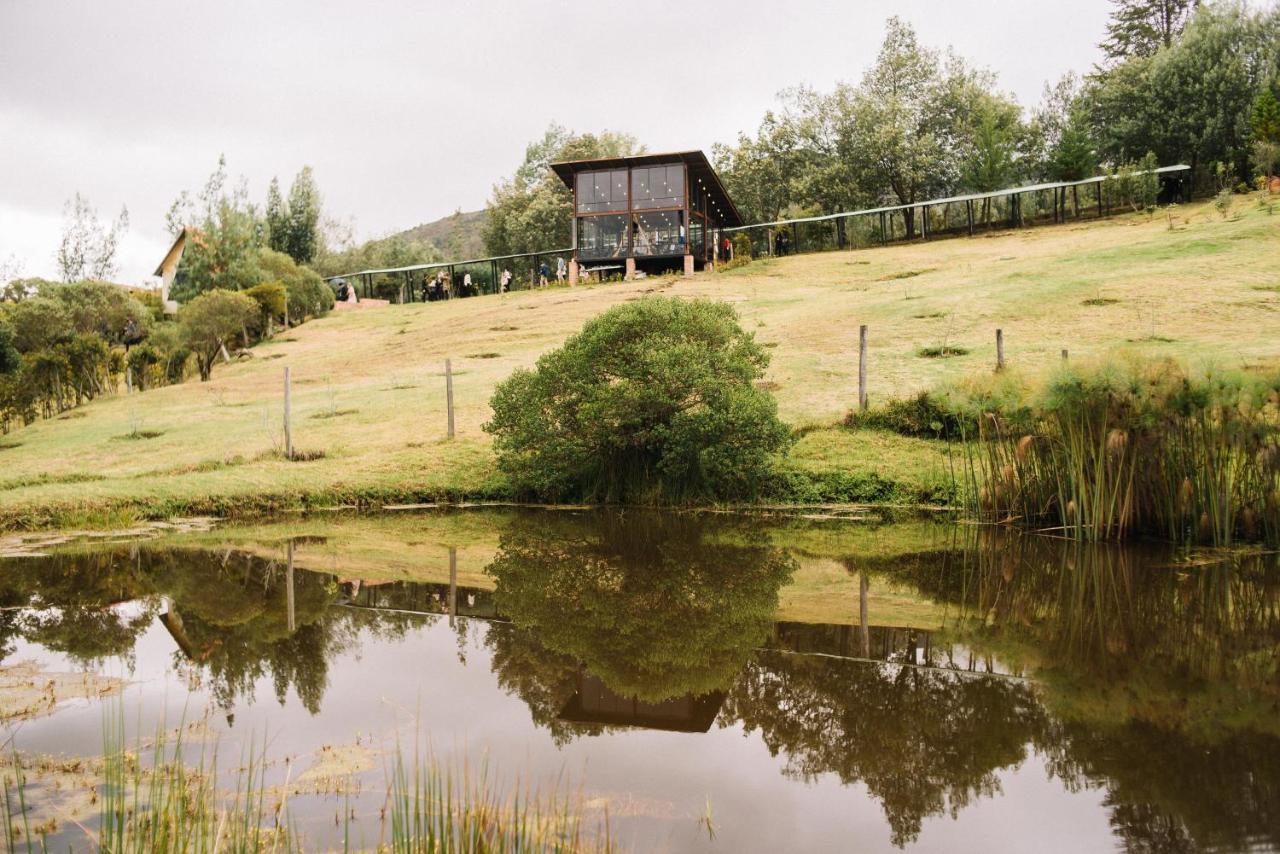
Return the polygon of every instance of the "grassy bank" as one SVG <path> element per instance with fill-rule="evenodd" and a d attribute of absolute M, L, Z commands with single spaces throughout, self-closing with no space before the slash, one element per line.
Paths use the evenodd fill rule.
<path fill-rule="evenodd" d="M 802 434 L 786 467 L 782 499 L 935 503 L 950 493 L 951 463 L 945 443 L 838 426 L 856 397 L 858 325 L 870 326 L 870 393 L 874 403 L 992 368 L 996 327 L 1004 329 L 1007 360 L 1029 371 L 1049 369 L 1066 347 L 1074 358 L 1118 350 L 1239 366 L 1273 362 L 1280 333 L 1280 302 L 1273 251 L 1280 221 L 1253 207 L 1225 222 L 1207 204 L 1182 207 L 1173 219 L 1134 217 L 942 242 L 763 261 L 727 273 L 339 313 L 291 331 L 256 349 L 250 361 L 217 367 L 212 380 L 106 399 L 0 438 L 0 524 L 7 527 L 177 513 L 254 514 L 285 508 L 507 496 L 483 430 L 491 389 L 517 366 L 528 365 L 605 308 L 650 292 L 727 299 L 774 356 L 767 382 L 779 400 L 780 414 Z M 292 370 L 295 445 L 324 456 L 302 463 L 281 458 L 281 367 Z M 445 441 L 443 359 L 453 359 L 458 438 Z M 966 354 L 937 359 L 919 355 L 933 348 L 962 348 Z"/>

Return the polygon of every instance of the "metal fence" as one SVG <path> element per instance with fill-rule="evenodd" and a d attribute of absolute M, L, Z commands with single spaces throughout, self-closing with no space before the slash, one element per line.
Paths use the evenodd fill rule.
<path fill-rule="evenodd" d="M 953 236 L 972 236 L 981 232 L 1040 224 L 1106 218 L 1117 209 L 1130 210 L 1114 175 L 1103 175 L 1081 180 L 1038 184 L 929 200 L 915 203 L 748 225 L 720 230 L 717 235 L 746 234 L 755 257 L 862 248 L 899 242 Z M 362 271 L 327 278 L 331 282 L 344 281 L 365 298 L 383 298 L 402 303 L 499 293 L 501 272 L 511 271 L 509 291 L 530 289 L 539 286 L 541 265 L 547 264 L 549 281 L 555 281 L 559 258 L 568 262 L 573 253 L 572 247 L 548 251 Z M 1190 200 L 1191 168 L 1183 164 L 1152 169 L 1160 181 L 1160 203 Z M 450 286 L 445 293 L 432 286 L 441 272 Z M 467 273 L 471 276 L 471 289 L 463 287 Z"/>
<path fill-rule="evenodd" d="M 398 303 L 422 302 L 445 298 L 467 297 L 499 293 L 503 271 L 512 273 L 507 291 L 525 290 L 537 287 L 540 282 L 540 269 L 545 262 L 549 281 L 555 282 L 559 258 L 567 263 L 572 256 L 572 248 L 541 252 L 516 254 L 458 261 L 436 262 L 393 268 L 366 270 L 329 277 L 325 280 L 331 283 L 343 282 L 357 289 L 357 295 L 363 298 L 379 298 Z M 435 286 L 441 273 L 448 288 L 442 292 Z M 469 291 L 464 285 L 469 273 L 471 284 Z"/>
<path fill-rule="evenodd" d="M 750 239 L 754 256 L 771 256 L 842 249 L 854 249 L 905 241 L 950 236 L 971 236 L 984 231 L 1107 217 L 1118 208 L 1130 209 L 1120 195 L 1115 175 L 1103 175 L 1081 180 L 1030 185 L 989 192 L 926 200 L 916 203 L 755 224 L 722 230 L 724 234 L 744 233 Z M 1167 202 L 1189 199 L 1191 167 L 1176 165 L 1152 170 L 1161 179 L 1160 201 Z"/>

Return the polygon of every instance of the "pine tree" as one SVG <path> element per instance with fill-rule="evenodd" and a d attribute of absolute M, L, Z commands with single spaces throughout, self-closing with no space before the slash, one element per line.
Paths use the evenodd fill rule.
<path fill-rule="evenodd" d="M 268 247 L 276 251 L 285 251 L 289 238 L 289 231 L 288 212 L 281 194 L 278 179 L 273 177 L 268 188 L 265 215 Z"/>
<path fill-rule="evenodd" d="M 1199 5 L 1199 0 L 1113 0 L 1115 7 L 1107 28 L 1107 38 L 1101 46 L 1111 60 L 1121 60 L 1134 56 L 1149 56 L 1155 54 L 1161 47 L 1170 47 L 1183 30 Z"/>
<path fill-rule="evenodd" d="M 303 264 L 308 263 L 314 259 L 319 249 L 319 224 L 321 213 L 321 198 L 310 167 L 305 165 L 292 182 L 287 207 L 287 241 L 282 249 L 298 263 Z"/>

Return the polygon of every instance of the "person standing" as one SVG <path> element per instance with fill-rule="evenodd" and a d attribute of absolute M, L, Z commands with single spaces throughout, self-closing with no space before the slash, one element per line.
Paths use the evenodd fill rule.
<path fill-rule="evenodd" d="M 504 267 L 500 277 L 501 287 L 501 293 L 505 293 L 509 291 L 512 278 L 512 274 L 510 270 Z"/>
<path fill-rule="evenodd" d="M 539 268 L 539 285 L 543 288 L 547 287 L 550 274 L 550 270 L 548 265 L 545 261 L 541 261 Z"/>
<path fill-rule="evenodd" d="M 563 256 L 558 256 L 557 258 L 556 277 L 558 285 L 563 285 L 567 274 L 567 267 L 566 262 Z"/>
<path fill-rule="evenodd" d="M 473 287 L 471 273 L 468 271 L 464 273 L 464 277 L 462 289 L 462 296 L 471 296 Z"/>

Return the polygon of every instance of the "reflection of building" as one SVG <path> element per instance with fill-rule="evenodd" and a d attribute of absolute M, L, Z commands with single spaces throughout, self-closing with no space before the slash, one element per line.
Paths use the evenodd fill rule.
<path fill-rule="evenodd" d="M 740 216 L 704 154 L 698 151 L 553 163 L 552 169 L 574 193 L 573 249 L 575 259 L 569 270 L 571 284 L 577 281 L 580 268 L 623 271 L 630 279 L 638 269 L 663 270 L 682 263 L 686 275 L 716 260 L 716 241 L 723 228 L 743 225 Z"/>
<path fill-rule="evenodd" d="M 655 703 L 646 702 L 622 696 L 614 692 L 599 678 L 581 670 L 578 676 L 576 691 L 559 713 L 559 719 L 572 723 L 588 723 L 694 733 L 708 731 L 717 716 L 726 694 L 718 691 L 699 696 L 686 696 Z"/>

